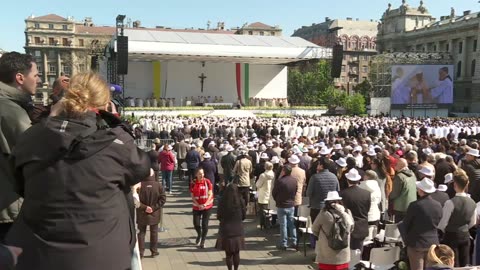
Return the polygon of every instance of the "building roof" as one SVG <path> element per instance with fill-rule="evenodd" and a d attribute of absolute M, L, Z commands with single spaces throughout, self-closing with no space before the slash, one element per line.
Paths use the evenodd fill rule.
<path fill-rule="evenodd" d="M 130 28 L 130 30 L 146 30 L 155 31 L 174 32 L 178 32 L 197 33 L 201 33 L 220 34 L 235 34 L 236 31 L 231 30 L 227 30 L 209 29 L 210 30 L 204 29 L 182 29 L 162 28 L 146 28 L 143 27 L 139 28 Z"/>
<path fill-rule="evenodd" d="M 177 32 L 154 31 L 147 29 L 125 29 L 125 35 L 129 37 L 129 58 L 134 61 L 172 60 L 175 61 L 193 61 L 197 62 L 204 61 L 262 64 L 284 64 L 303 60 L 331 58 L 331 50 L 316 45 L 301 38 L 297 37 L 253 36 L 222 34 Z M 116 48 L 115 43 L 112 44 Z"/>
<path fill-rule="evenodd" d="M 86 34 L 105 35 L 114 35 L 116 31 L 116 27 L 102 26 L 92 26 L 76 25 L 75 28 L 75 33 L 78 34 Z"/>
<path fill-rule="evenodd" d="M 64 21 L 68 21 L 67 19 L 56 14 L 50 14 L 46 15 L 37 17 L 31 16 L 27 19 L 38 21 L 60 21 L 58 22 Z"/>
<path fill-rule="evenodd" d="M 250 24 L 245 27 L 242 28 L 247 28 L 251 29 L 249 28 L 260 29 L 270 29 L 275 28 L 275 27 L 265 24 L 261 22 L 257 22 Z"/>
<path fill-rule="evenodd" d="M 329 29 L 340 28 L 337 32 L 339 36 L 344 35 L 352 36 L 356 35 L 360 37 L 365 36 L 372 37 L 376 37 L 378 30 L 377 28 L 378 22 L 355 20 L 341 20 L 335 19 Z"/>

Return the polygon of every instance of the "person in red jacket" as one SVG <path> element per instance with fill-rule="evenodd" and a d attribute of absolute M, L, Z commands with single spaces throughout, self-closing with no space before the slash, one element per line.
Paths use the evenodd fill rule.
<path fill-rule="evenodd" d="M 162 171 L 162 186 L 166 187 L 167 192 L 172 195 L 172 181 L 173 171 L 175 166 L 176 160 L 175 156 L 172 152 L 172 146 L 167 144 L 163 146 L 163 151 L 159 154 L 158 159 L 159 162 L 161 166 L 160 170 Z"/>
<path fill-rule="evenodd" d="M 190 190 L 192 198 L 193 204 L 193 219 L 194 227 L 197 233 L 196 245 L 200 245 L 200 248 L 205 248 L 205 240 L 208 232 L 208 228 L 209 220 L 211 214 L 211 210 L 213 206 L 213 186 L 210 180 L 205 177 L 203 168 L 199 167 L 196 171 L 196 177 L 190 185 Z"/>

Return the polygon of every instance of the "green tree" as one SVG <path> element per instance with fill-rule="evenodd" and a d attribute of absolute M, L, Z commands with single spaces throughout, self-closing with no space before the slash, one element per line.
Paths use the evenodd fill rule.
<path fill-rule="evenodd" d="M 373 89 L 372 85 L 371 84 L 368 80 L 364 80 L 364 81 L 359 84 L 358 84 L 353 88 L 355 91 L 357 93 L 363 96 L 367 105 L 370 104 L 370 99 Z"/>
<path fill-rule="evenodd" d="M 357 115 L 362 114 L 366 112 L 366 108 L 365 99 L 363 95 L 359 93 L 358 93 L 349 96 L 348 95 L 346 101 L 345 99 L 344 107 L 347 111 L 347 113 Z"/>
<path fill-rule="evenodd" d="M 327 104 L 323 98 L 325 97 L 324 92 L 333 85 L 333 80 L 330 75 L 330 63 L 324 60 L 314 64 L 306 64 L 300 67 L 292 68 L 289 69 L 288 82 L 288 86 L 287 91 L 289 100 L 292 105 L 316 105 Z"/>

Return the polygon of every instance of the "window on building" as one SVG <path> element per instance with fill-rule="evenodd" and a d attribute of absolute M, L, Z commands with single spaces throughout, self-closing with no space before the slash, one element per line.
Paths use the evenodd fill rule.
<path fill-rule="evenodd" d="M 79 39 L 79 46 L 82 47 L 84 46 L 84 40 L 83 39 Z"/>
<path fill-rule="evenodd" d="M 42 63 L 38 63 L 37 65 L 37 69 L 39 73 L 43 73 L 43 67 Z"/>
<path fill-rule="evenodd" d="M 457 74 L 456 72 L 457 78 L 461 76 L 461 73 L 462 63 L 460 60 L 457 65 Z"/>
<path fill-rule="evenodd" d="M 346 77 L 344 76 L 341 77 L 341 82 L 345 82 L 346 81 Z"/>
<path fill-rule="evenodd" d="M 253 35 L 253 31 L 248 31 L 248 35 Z"/>
<path fill-rule="evenodd" d="M 437 46 L 435 44 L 433 47 L 433 52 L 436 52 L 437 50 Z"/>
<path fill-rule="evenodd" d="M 49 73 L 56 73 L 56 65 L 54 64 L 50 64 L 48 65 L 49 71 Z"/>
<path fill-rule="evenodd" d="M 343 72 L 345 72 L 345 65 L 342 65 L 341 70 Z"/>
<path fill-rule="evenodd" d="M 40 44 L 41 43 L 40 38 L 41 37 L 34 37 L 34 43 L 36 44 Z"/>
<path fill-rule="evenodd" d="M 68 26 L 66 25 L 62 25 L 62 29 L 64 30 L 68 30 Z"/>
<path fill-rule="evenodd" d="M 51 45 L 55 45 L 55 43 L 54 38 L 48 38 L 49 42 L 48 44 Z"/>
<path fill-rule="evenodd" d="M 34 56 L 37 57 L 41 57 L 41 51 L 37 50 L 34 51 Z"/>
<path fill-rule="evenodd" d="M 81 72 L 85 71 L 85 64 L 79 64 L 79 72 Z"/>
<path fill-rule="evenodd" d="M 276 36 L 276 34 L 273 30 L 271 33 L 271 36 Z"/>
<path fill-rule="evenodd" d="M 39 23 L 35 23 L 34 26 L 35 29 L 39 29 L 40 28 L 40 24 Z"/>
<path fill-rule="evenodd" d="M 347 55 L 345 54 L 343 54 L 343 60 L 347 60 Z"/>
<path fill-rule="evenodd" d="M 53 24 L 49 24 L 49 29 L 54 29 L 54 25 Z"/>
<path fill-rule="evenodd" d="M 450 47 L 448 43 L 446 45 L 446 52 L 449 52 L 450 51 Z"/>
<path fill-rule="evenodd" d="M 62 38 L 62 45 L 64 46 L 68 46 L 68 38 Z"/>
<path fill-rule="evenodd" d="M 477 50 L 477 40 L 474 40 L 473 43 L 473 51 L 476 52 Z"/>
<path fill-rule="evenodd" d="M 362 60 L 367 61 L 368 61 L 368 56 L 367 55 L 363 55 L 362 58 Z"/>
<path fill-rule="evenodd" d="M 463 42 L 459 42 L 458 45 L 458 53 L 461 54 L 462 54 L 463 46 Z"/>
<path fill-rule="evenodd" d="M 65 75 L 69 75 L 71 74 L 71 70 L 70 66 L 66 65 L 62 65 L 62 70 Z"/>
<path fill-rule="evenodd" d="M 368 73 L 368 67 L 367 66 L 363 66 L 362 68 L 362 72 L 367 73 Z"/>
<path fill-rule="evenodd" d="M 474 77 L 475 75 L 476 65 L 476 61 L 477 60 L 473 59 L 471 65 L 471 76 Z"/>
<path fill-rule="evenodd" d="M 51 58 L 55 58 L 56 56 L 56 54 L 54 50 L 49 50 L 48 53 L 48 57 Z"/>
<path fill-rule="evenodd" d="M 264 32 L 262 31 L 260 31 L 260 36 L 264 36 Z"/>

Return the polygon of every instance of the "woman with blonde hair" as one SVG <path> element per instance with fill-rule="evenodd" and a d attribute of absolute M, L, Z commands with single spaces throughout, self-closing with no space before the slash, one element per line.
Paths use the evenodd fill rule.
<path fill-rule="evenodd" d="M 130 187 L 151 174 L 151 163 L 147 153 L 136 147 L 133 137 L 116 117 L 105 111 L 110 101 L 110 90 L 107 84 L 97 73 L 81 73 L 72 77 L 69 89 L 54 111 L 54 116 L 49 117 L 26 131 L 18 140 L 17 147 L 13 153 L 19 194 L 25 199 L 20 215 L 7 236 L 7 243 L 22 248 L 23 252 L 16 269 L 23 270 L 35 269 L 39 270 L 56 269 L 82 270 L 87 269 L 113 269 L 126 270 L 131 268 L 131 260 L 135 244 L 134 209 L 133 198 Z M 98 127 L 100 122 L 108 123 L 108 127 L 103 129 Z"/>
<path fill-rule="evenodd" d="M 442 270 L 453 269 L 455 260 L 454 252 L 449 246 L 442 244 L 437 245 L 432 245 L 429 250 L 427 254 L 426 265 L 426 270 Z"/>

